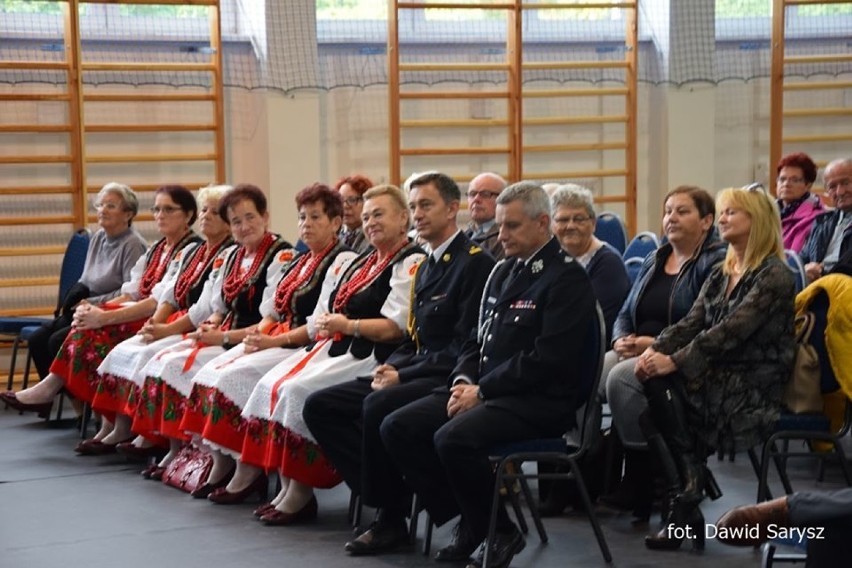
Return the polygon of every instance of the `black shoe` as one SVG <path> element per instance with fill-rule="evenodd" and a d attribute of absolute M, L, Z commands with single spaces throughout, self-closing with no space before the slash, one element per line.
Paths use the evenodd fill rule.
<path fill-rule="evenodd" d="M 449 545 L 439 550 L 435 556 L 435 560 L 439 562 L 456 562 L 468 560 L 476 549 L 479 543 L 474 540 L 463 521 L 460 520 L 453 530 L 452 540 Z"/>
<path fill-rule="evenodd" d="M 362 533 L 355 539 L 345 544 L 345 550 L 353 556 L 372 555 L 390 551 L 402 546 L 410 544 L 407 526 L 403 520 L 391 521 L 376 520 L 372 523 L 369 529 Z"/>
<path fill-rule="evenodd" d="M 514 526 L 512 531 L 507 533 L 498 533 L 489 548 L 489 568 L 507 568 L 510 564 L 513 557 L 524 549 L 525 545 L 525 540 L 521 532 Z M 467 565 L 467 568 L 482 568 L 484 561 L 484 554 L 489 541 L 485 540 L 480 546 L 476 557 L 471 563 Z"/>

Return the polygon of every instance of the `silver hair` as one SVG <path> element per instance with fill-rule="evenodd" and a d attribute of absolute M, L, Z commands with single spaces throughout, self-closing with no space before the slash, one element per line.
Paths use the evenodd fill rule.
<path fill-rule="evenodd" d="M 570 183 L 561 185 L 551 194 L 551 206 L 553 211 L 560 207 L 575 208 L 584 208 L 591 219 L 596 217 L 593 201 L 593 193 L 587 188 L 576 184 Z"/>
<path fill-rule="evenodd" d="M 196 201 L 201 207 L 206 200 L 213 200 L 220 201 L 223 196 L 233 189 L 233 185 L 219 185 L 211 184 L 200 189 L 197 196 Z"/>
<path fill-rule="evenodd" d="M 135 192 L 127 185 L 116 182 L 109 182 L 102 187 L 95 198 L 95 202 L 99 203 L 106 194 L 115 194 L 121 199 L 124 205 L 124 210 L 132 213 L 131 219 L 137 215 L 139 206 L 138 198 Z"/>
<path fill-rule="evenodd" d="M 496 200 L 497 205 L 505 205 L 511 202 L 518 200 L 522 202 L 525 215 L 532 219 L 536 218 L 543 214 L 551 216 L 550 203 L 547 194 L 539 183 L 528 181 L 521 181 L 510 185 L 500 193 Z"/>
<path fill-rule="evenodd" d="M 843 166 L 852 167 L 852 158 L 842 158 L 833 160 L 827 164 L 823 170 L 823 179 L 826 172 L 833 168 Z"/>
<path fill-rule="evenodd" d="M 507 184 L 506 180 L 496 173 L 490 172 L 484 172 L 477 175 L 469 182 L 468 187 L 475 186 L 479 186 L 481 182 L 489 180 L 499 187 L 498 193 L 499 192 L 506 188 Z M 498 188 L 494 187 L 493 189 L 497 190 Z"/>

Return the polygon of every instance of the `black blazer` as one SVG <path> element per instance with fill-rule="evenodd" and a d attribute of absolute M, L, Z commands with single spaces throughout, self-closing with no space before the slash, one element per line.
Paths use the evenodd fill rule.
<path fill-rule="evenodd" d="M 509 259 L 495 267 L 484 294 L 478 338 L 467 343 L 450 378 L 464 374 L 478 384 L 487 404 L 505 408 L 535 424 L 568 429 L 575 425 L 575 414 L 582 381 L 578 361 L 584 354 L 584 339 L 595 312 L 595 298 L 590 281 L 584 269 L 562 250 L 554 237 L 530 261 L 504 291 L 504 284 L 517 260 Z"/>
<path fill-rule="evenodd" d="M 419 378 L 447 377 L 456 363 L 462 347 L 476 327 L 482 293 L 487 279 L 495 263 L 492 257 L 460 232 L 433 266 L 428 265 L 429 256 L 419 266 L 415 278 L 414 296 L 410 315 L 411 339 L 394 351 L 386 362 L 398 369 L 400 381 L 405 382 Z"/>

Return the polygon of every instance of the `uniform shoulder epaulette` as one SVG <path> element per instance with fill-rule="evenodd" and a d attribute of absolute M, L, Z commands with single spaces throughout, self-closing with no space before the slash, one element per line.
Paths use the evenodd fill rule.
<path fill-rule="evenodd" d="M 474 255 L 483 251 L 481 247 L 474 245 L 472 245 L 469 250 L 469 255 Z"/>

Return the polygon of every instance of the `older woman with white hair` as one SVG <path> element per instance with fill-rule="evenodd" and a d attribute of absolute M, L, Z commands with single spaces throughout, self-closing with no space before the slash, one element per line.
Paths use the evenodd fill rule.
<path fill-rule="evenodd" d="M 95 305 L 120 296 L 122 284 L 130 279 L 131 270 L 148 246 L 140 233 L 132 227 L 132 221 L 138 212 L 138 200 L 134 191 L 127 185 L 111 182 L 103 186 L 92 203 L 96 210 L 99 229 L 90 239 L 82 276 L 63 298 L 63 306 L 54 320 L 44 324 L 28 340 L 29 350 L 40 378 L 44 379 L 49 373 L 53 359 L 69 332 L 75 306 L 83 300 Z M 21 403 L 33 402 L 22 394 Z"/>
<path fill-rule="evenodd" d="M 553 231 L 559 240 L 562 248 L 576 259 L 588 273 L 597 299 L 603 311 L 606 324 L 607 343 L 610 341 L 613 323 L 630 289 L 631 284 L 622 259 L 617 250 L 594 236 L 596 217 L 591 190 L 575 184 L 565 184 L 558 187 L 550 193 L 551 207 L 553 214 Z"/>

